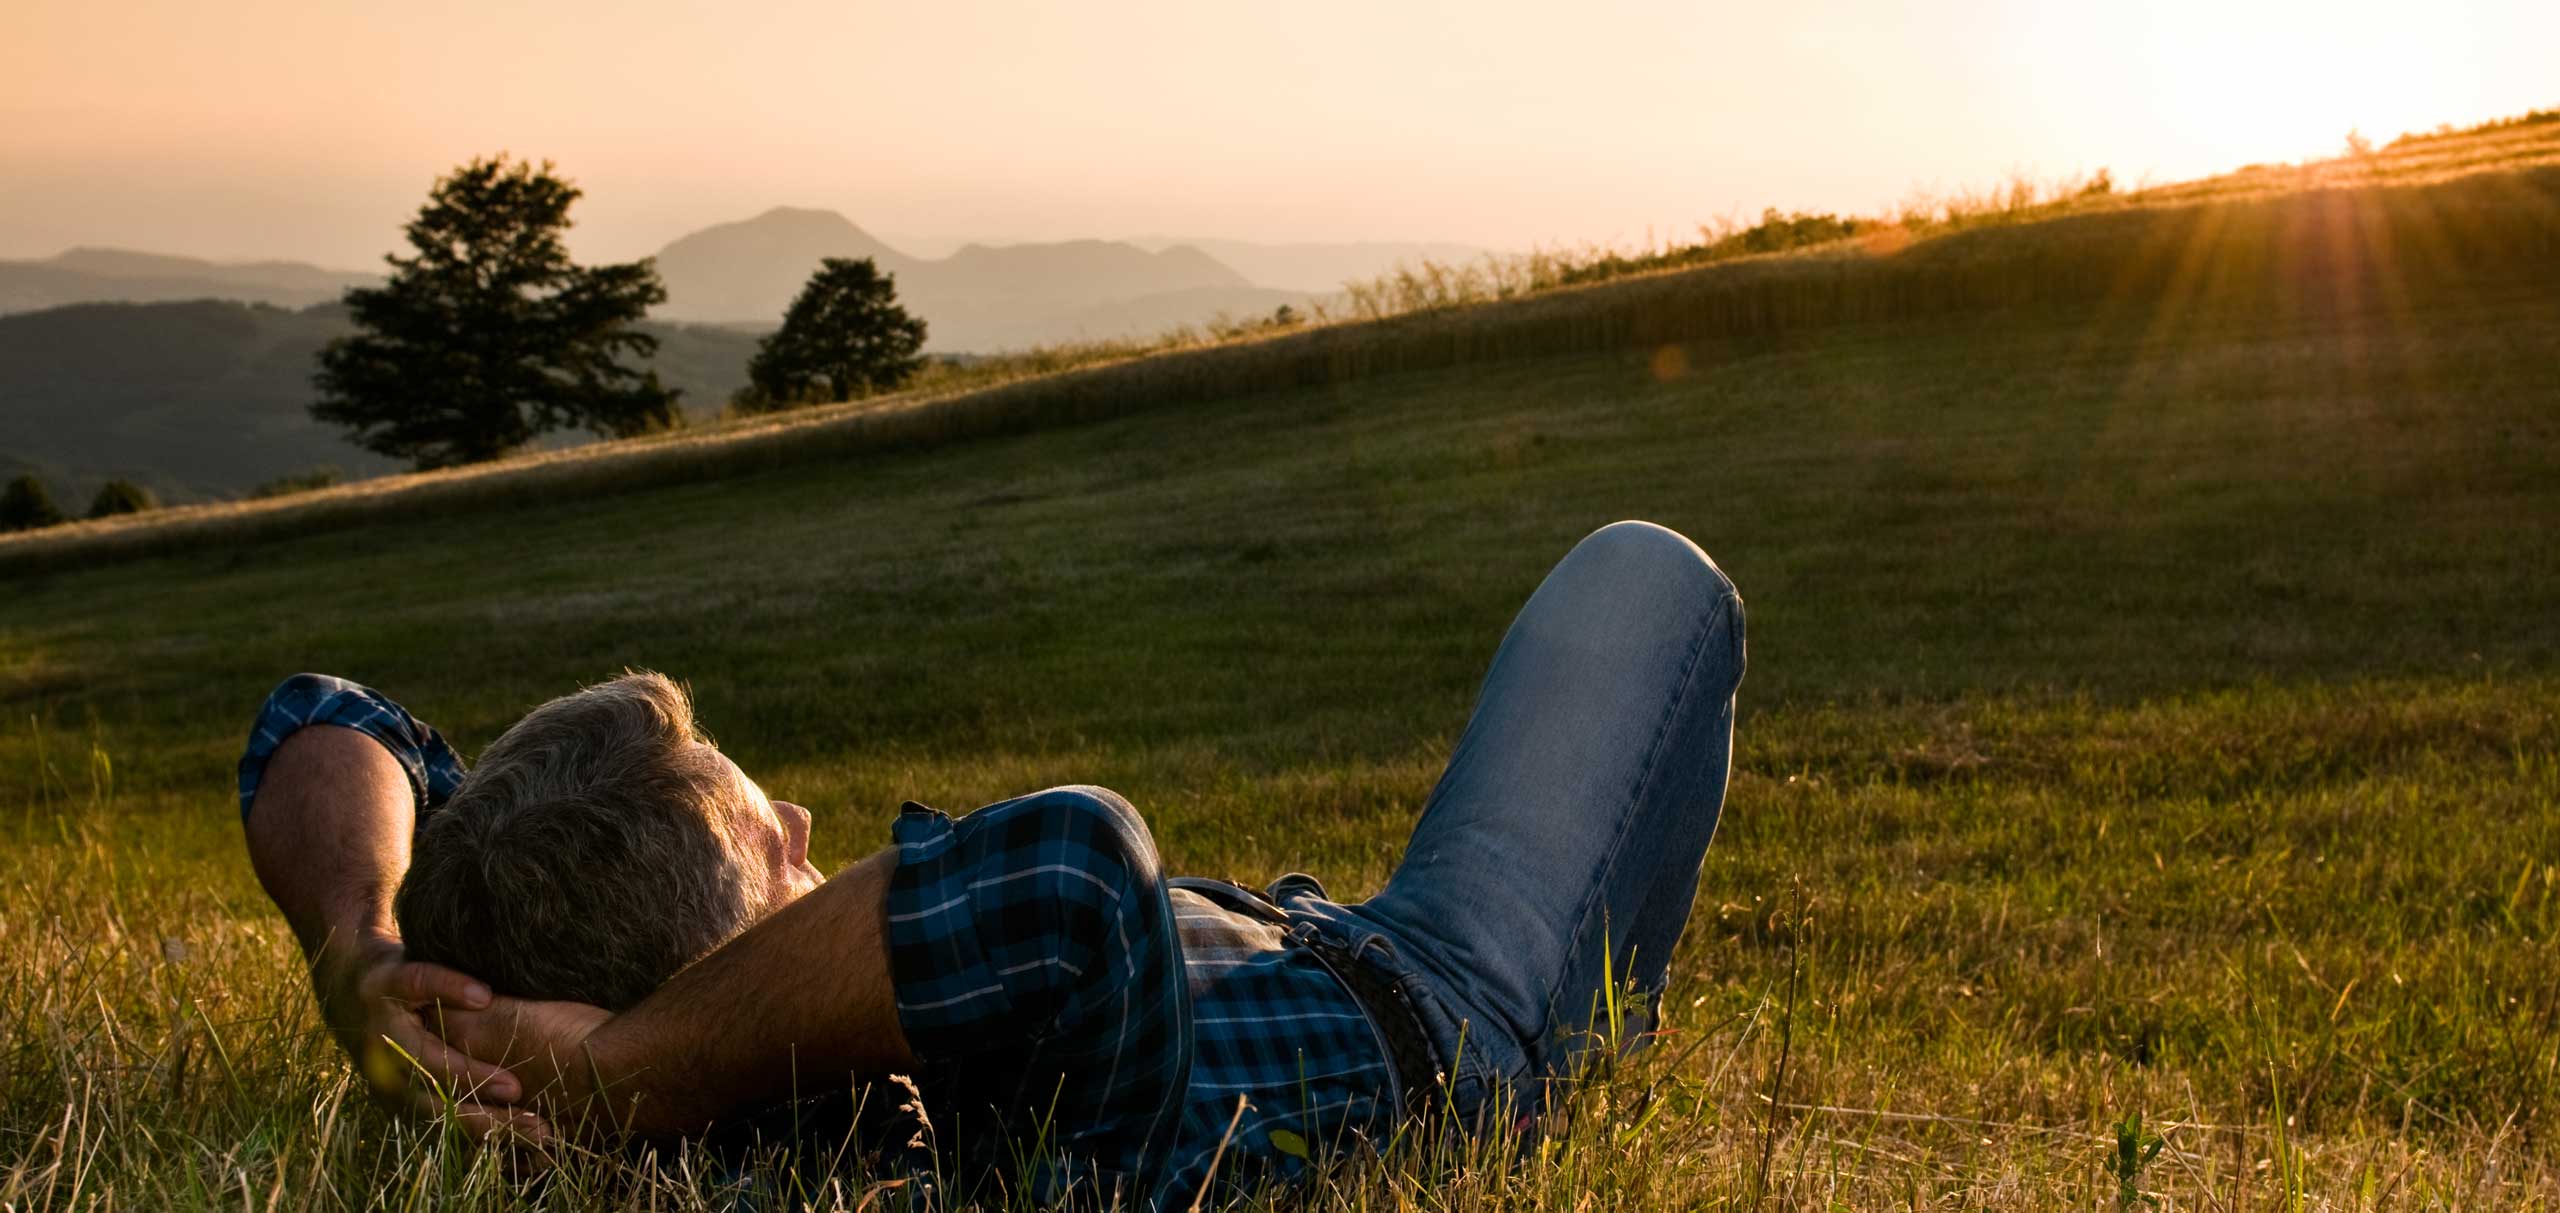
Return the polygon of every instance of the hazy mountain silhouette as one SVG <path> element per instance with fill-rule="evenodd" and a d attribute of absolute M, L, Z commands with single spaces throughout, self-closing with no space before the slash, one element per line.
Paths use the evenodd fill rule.
<path fill-rule="evenodd" d="M 89 302 L 148 302 L 201 299 L 229 299 L 295 308 L 337 300 L 348 287 L 380 282 L 380 275 L 326 269 L 298 262 L 276 261 L 229 263 L 116 249 L 77 248 L 43 260 L 0 260 L 0 315 Z"/>
<path fill-rule="evenodd" d="M 902 289 L 914 260 L 886 245 L 833 211 L 777 207 L 751 219 L 708 227 L 668 243 L 656 256 L 657 269 L 671 296 L 656 312 L 666 318 L 778 326 L 785 307 L 826 257 L 873 258 L 882 269 L 899 275 Z"/>
<path fill-rule="evenodd" d="M 939 351 L 983 351 L 1060 341 L 1152 335 L 1174 325 L 1203 323 L 1219 315 L 1257 316 L 1422 259 L 1463 263 L 1483 254 L 1471 245 L 1422 242 L 1271 243 L 1205 238 L 964 245 L 945 258 L 910 256 L 831 210 L 778 207 L 750 219 L 709 227 L 666 244 L 656 258 L 671 299 L 654 313 L 662 319 L 769 330 L 824 257 L 870 257 L 898 278 L 900 297 L 931 323 L 929 347 Z M 42 260 L 0 260 L 0 315 L 92 302 L 148 302 L 223 299 L 298 308 L 336 301 L 351 286 L 378 284 L 382 275 L 283 261 L 229 263 L 111 248 L 77 248 Z"/>
<path fill-rule="evenodd" d="M 1239 316 L 1269 312 L 1279 304 L 1303 300 L 1303 293 L 1261 287 L 1198 248 L 1179 245 L 1149 251 L 1127 243 L 1096 240 L 1007 245 L 968 244 L 944 259 L 915 258 L 891 247 L 833 211 L 777 207 L 749 220 L 710 227 L 668 244 L 656 260 L 670 298 L 656 313 L 671 319 L 769 327 L 776 325 L 792 298 L 825 257 L 870 257 L 896 277 L 900 300 L 929 323 L 928 348 L 943 351 L 993 350 L 1056 341 L 1151 334 L 1173 324 L 1205 322 L 1223 311 Z"/>
<path fill-rule="evenodd" d="M 234 495 L 267 480 L 325 464 L 359 477 L 403 466 L 370 454 L 307 415 L 315 355 L 327 341 L 354 330 L 345 308 L 334 304 L 299 310 L 228 301 L 77 305 L 0 317 L 0 466 L 33 467 L 48 475 L 57 500 L 81 500 L 108 476 L 130 477 L 173 501 Z M 652 323 L 643 327 L 662 342 L 652 365 L 667 384 L 684 390 L 682 405 L 697 417 L 717 411 L 743 379 L 754 336 L 729 330 Z"/>

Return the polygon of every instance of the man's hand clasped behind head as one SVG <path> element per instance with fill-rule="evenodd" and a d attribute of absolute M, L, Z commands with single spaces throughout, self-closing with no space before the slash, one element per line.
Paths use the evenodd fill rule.
<path fill-rule="evenodd" d="M 603 1065 L 591 1045 L 599 1031 L 615 1019 L 615 1013 L 589 1004 L 561 1001 L 538 1001 L 496 996 L 475 1007 L 445 1005 L 434 1016 L 440 1044 L 468 1057 L 502 1059 L 503 1069 L 516 1081 L 522 1106 L 507 1109 L 513 1119 L 505 1125 L 491 1123 L 486 1129 L 504 1129 L 531 1141 L 545 1140 L 554 1127 L 570 1130 L 574 1135 L 636 1128 L 631 1109 L 596 1098 L 605 1092 Z"/>

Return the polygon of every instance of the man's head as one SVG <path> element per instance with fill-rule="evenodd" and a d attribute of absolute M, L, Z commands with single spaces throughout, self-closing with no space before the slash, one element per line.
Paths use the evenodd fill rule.
<path fill-rule="evenodd" d="M 815 887 L 821 878 L 806 858 L 809 818 L 798 806 L 773 801 L 696 730 L 685 691 L 661 675 L 639 671 L 535 707 L 491 745 L 446 805 L 422 828 L 394 909 L 411 955 L 469 972 L 518 997 L 576 1000 L 622 1010 L 764 914 Z"/>

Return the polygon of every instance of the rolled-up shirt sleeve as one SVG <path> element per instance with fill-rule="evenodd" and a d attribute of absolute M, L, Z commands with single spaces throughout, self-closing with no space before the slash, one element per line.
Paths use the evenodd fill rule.
<path fill-rule="evenodd" d="M 286 679 L 269 694 L 255 718 L 238 769 L 241 813 L 247 819 L 269 759 L 291 734 L 309 725 L 333 725 L 357 730 L 380 743 L 406 773 L 421 816 L 441 806 L 455 791 L 466 772 L 462 761 L 441 735 L 384 694 L 352 681 L 328 675 L 304 673 Z"/>
<path fill-rule="evenodd" d="M 950 1113 L 943 1125 L 973 1166 L 1022 1175 L 1020 1142 L 1037 1139 L 1044 1157 L 1023 1176 L 1035 1204 L 1091 1203 L 1090 1193 L 1127 1208 L 1181 1208 L 1160 1190 L 1169 1170 L 1196 1043 L 1177 923 L 1152 839 L 1128 802 L 1099 787 L 1060 787 L 983 808 L 957 820 L 910 802 L 892 828 L 898 858 L 885 898 L 885 934 L 900 1028 L 919 1059 L 922 1096 Z"/>

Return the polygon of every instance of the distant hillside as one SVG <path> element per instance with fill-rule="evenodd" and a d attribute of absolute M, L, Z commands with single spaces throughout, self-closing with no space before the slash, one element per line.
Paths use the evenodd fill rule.
<path fill-rule="evenodd" d="M 727 324 L 775 325 L 800 287 L 825 257 L 870 257 L 896 276 L 900 299 L 929 323 L 928 348 L 939 351 L 983 351 L 1065 341 L 1149 335 L 1170 325 L 1203 323 L 1220 314 L 1266 314 L 1283 303 L 1304 302 L 1305 293 L 1264 287 L 1196 247 L 1177 245 L 1151 250 L 1124 243 L 1096 240 L 994 246 L 971 243 L 945 258 L 922 259 L 899 252 L 833 211 L 778 207 L 752 219 L 705 229 L 668 244 L 656 258 L 670 298 L 657 314 L 671 319 Z"/>
<path fill-rule="evenodd" d="M 296 262 L 227 263 L 114 249 L 79 248 L 42 260 L 0 261 L 0 315 L 91 302 L 152 302 L 200 299 L 230 299 L 296 309 L 337 300 L 348 287 L 379 282 L 379 275 L 331 270 Z"/>
<path fill-rule="evenodd" d="M 307 415 L 315 355 L 323 345 L 353 328 L 342 308 L 332 305 L 297 311 L 260 304 L 203 300 L 178 303 L 84 304 L 0 317 L 0 466 L 38 470 L 57 480 L 56 496 L 79 496 L 110 475 L 133 478 L 173 501 L 231 496 L 279 476 L 327 464 L 355 477 L 396 470 L 402 465 L 369 454 Z M 743 380 L 754 337 L 729 330 L 652 324 L 648 329 L 662 341 L 654 366 L 696 416 L 714 412 Z"/>
<path fill-rule="evenodd" d="M 1262 287 L 1323 294 L 1338 290 L 1347 282 L 1373 279 L 1402 265 L 1417 265 L 1426 261 L 1449 265 L 1467 264 L 1485 256 L 1488 250 L 1465 244 L 1438 242 L 1267 243 L 1211 238 L 1146 237 L 1129 242 L 1150 251 L 1185 245 L 1198 249 Z"/>

